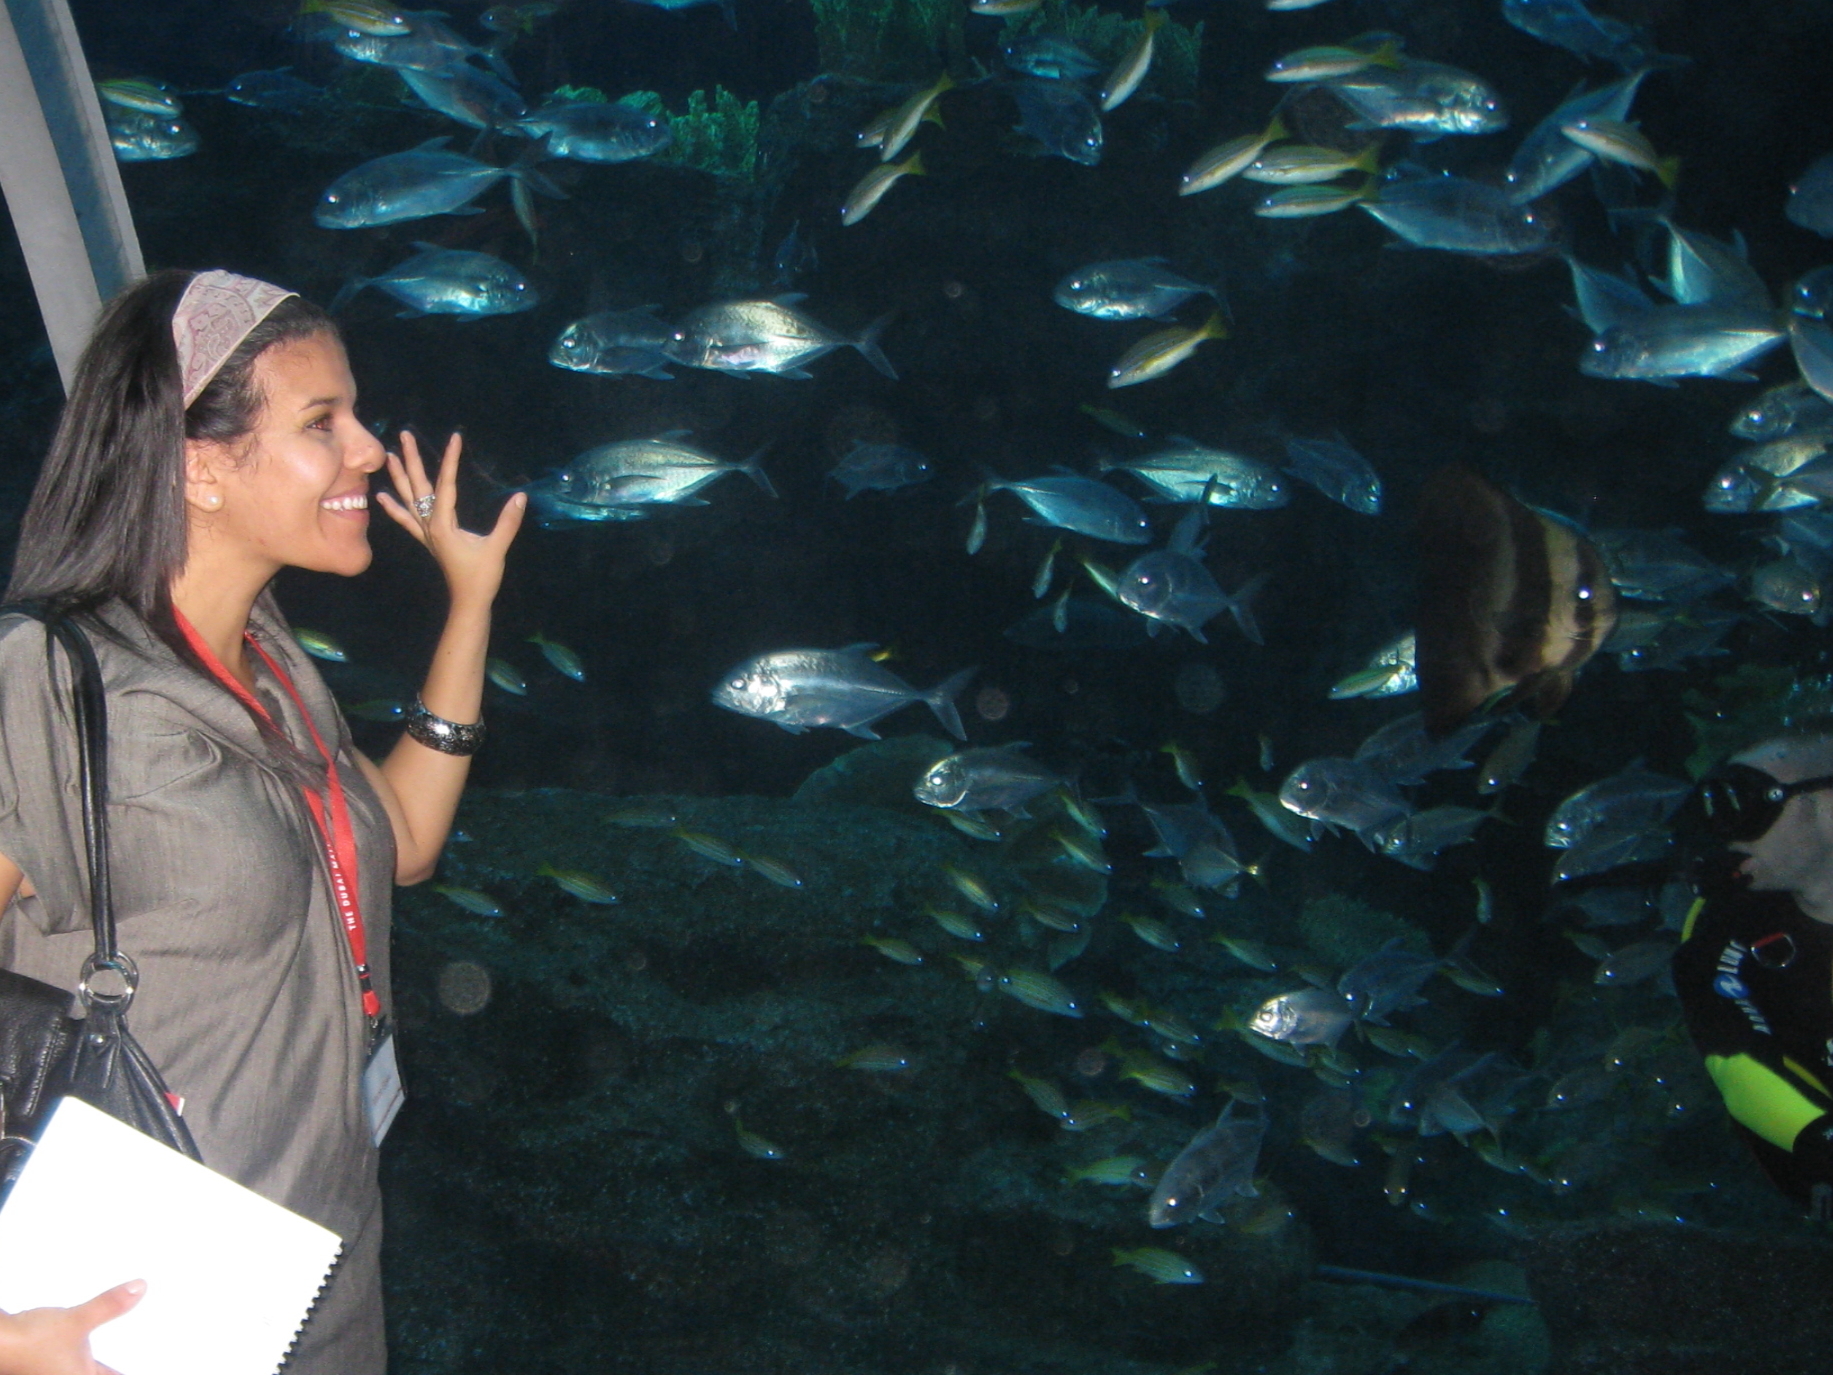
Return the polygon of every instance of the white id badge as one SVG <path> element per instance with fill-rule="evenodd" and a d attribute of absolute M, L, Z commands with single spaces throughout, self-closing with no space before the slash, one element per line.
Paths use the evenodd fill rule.
<path fill-rule="evenodd" d="M 405 1099 L 392 1030 L 385 1030 L 371 1052 L 362 1079 L 364 1105 L 374 1144 L 380 1146 Z"/>

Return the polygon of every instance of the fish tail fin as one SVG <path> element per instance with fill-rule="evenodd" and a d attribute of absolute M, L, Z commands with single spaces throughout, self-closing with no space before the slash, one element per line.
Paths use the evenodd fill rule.
<path fill-rule="evenodd" d="M 1205 339 L 1228 339 L 1228 321 L 1218 301 L 1216 310 L 1210 311 L 1208 319 L 1203 322 L 1202 335 Z"/>
<path fill-rule="evenodd" d="M 1379 44 L 1381 45 L 1367 56 L 1371 64 L 1393 69 L 1398 69 L 1402 65 L 1401 41 L 1396 38 L 1390 38 Z"/>
<path fill-rule="evenodd" d="M 944 727 L 958 740 L 966 740 L 965 731 L 954 700 L 978 671 L 977 667 L 970 667 L 952 675 L 923 695 L 923 699 Z"/>
<path fill-rule="evenodd" d="M 1664 187 L 1673 188 L 1677 180 L 1681 161 L 1680 157 L 1676 155 L 1658 159 L 1654 170 L 1658 179 Z"/>
<path fill-rule="evenodd" d="M 1165 16 L 1162 8 L 1154 5 L 1148 5 L 1143 16 L 1144 29 L 1147 34 L 1152 34 L 1162 27 L 1165 21 Z"/>
<path fill-rule="evenodd" d="M 536 164 L 550 157 L 547 135 L 529 145 L 515 160 L 504 169 L 509 176 L 517 180 L 518 185 L 525 184 L 533 191 L 551 199 L 568 199 L 568 194 L 544 174 L 537 170 Z"/>
<path fill-rule="evenodd" d="M 895 317 L 896 311 L 891 311 L 880 317 L 871 324 L 852 345 L 879 372 L 891 380 L 896 381 L 898 375 L 877 341 Z M 914 162 L 920 153 L 912 157 Z"/>
<path fill-rule="evenodd" d="M 356 294 L 370 284 L 371 279 L 353 275 L 333 297 L 327 307 L 329 313 L 336 314 L 342 310 Z"/>
<path fill-rule="evenodd" d="M 507 62 L 504 55 L 516 38 L 513 32 L 498 36 L 478 53 L 494 73 L 504 81 L 512 84 L 516 83 L 517 78 Z"/>
<path fill-rule="evenodd" d="M 938 97 L 945 92 L 956 88 L 956 84 L 951 75 L 945 71 L 938 79 L 933 88 L 934 96 Z"/>
<path fill-rule="evenodd" d="M 1232 595 L 1227 597 L 1228 610 L 1245 637 L 1257 645 L 1264 645 L 1264 639 L 1253 613 L 1252 603 L 1268 580 L 1270 574 L 1260 573 L 1251 578 Z"/>
<path fill-rule="evenodd" d="M 1350 165 L 1352 169 L 1372 175 L 1379 173 L 1381 144 L 1373 142 Z"/>
<path fill-rule="evenodd" d="M 931 123 L 940 128 L 946 129 L 946 125 L 938 105 L 932 104 L 923 117 L 923 122 Z"/>
<path fill-rule="evenodd" d="M 737 470 L 745 475 L 770 497 L 777 498 L 779 494 L 768 476 L 761 467 L 761 459 L 771 446 L 767 445 L 756 451 L 742 463 L 737 466 Z"/>
<path fill-rule="evenodd" d="M 1289 132 L 1280 115 L 1275 114 L 1270 121 L 1263 134 L 1266 143 L 1272 143 L 1282 141 L 1289 137 Z"/>
<path fill-rule="evenodd" d="M 512 182 L 511 197 L 516 219 L 528 236 L 537 255 L 539 250 L 538 227 L 532 197 L 524 180 L 517 178 Z"/>
<path fill-rule="evenodd" d="M 909 175 L 927 175 L 927 170 L 922 161 L 922 155 L 920 150 L 914 153 L 904 162 L 903 167 L 904 172 Z"/>

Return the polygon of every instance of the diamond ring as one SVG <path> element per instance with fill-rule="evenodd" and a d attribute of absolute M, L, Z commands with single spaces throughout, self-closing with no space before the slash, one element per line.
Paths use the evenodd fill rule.
<path fill-rule="evenodd" d="M 435 506 L 435 495 L 430 493 L 416 498 L 413 503 L 413 509 L 417 517 L 423 521 L 429 519 Z"/>

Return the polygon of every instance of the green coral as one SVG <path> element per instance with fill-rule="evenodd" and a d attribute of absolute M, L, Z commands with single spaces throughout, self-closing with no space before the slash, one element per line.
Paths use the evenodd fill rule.
<path fill-rule="evenodd" d="M 965 51 L 963 24 L 966 10 L 962 0 L 811 0 L 822 71 L 881 81 L 929 80 L 942 68 L 960 63 Z"/>
<path fill-rule="evenodd" d="M 1690 690 L 1682 697 L 1697 745 L 1685 764 L 1690 775 L 1697 779 L 1731 754 L 1771 736 L 1785 734 L 1811 720 L 1833 714 L 1833 678 L 1798 679 L 1789 667 L 1742 664 L 1734 671 L 1717 677 L 1710 692 Z"/>
<path fill-rule="evenodd" d="M 1070 0 L 1047 0 L 1039 9 L 1009 21 L 1005 40 L 1035 33 L 1054 33 L 1075 44 L 1096 60 L 1111 66 L 1133 47 L 1144 33 L 1144 21 L 1092 6 L 1079 5 Z M 1146 80 L 1167 99 L 1188 100 L 1195 97 L 1203 22 L 1187 27 L 1168 16 L 1157 32 L 1151 73 Z"/>
<path fill-rule="evenodd" d="M 715 87 L 710 103 L 706 90 L 689 93 L 684 114 L 671 113 L 657 92 L 639 91 L 625 96 L 618 102 L 667 119 L 674 137 L 671 146 L 651 161 L 690 167 L 724 178 L 754 180 L 758 163 L 759 106 L 756 101 L 743 102 L 720 85 Z"/>
<path fill-rule="evenodd" d="M 563 85 L 555 89 L 549 98 L 556 103 L 610 103 L 609 97 L 600 89 L 590 86 Z"/>
<path fill-rule="evenodd" d="M 1390 941 L 1399 939 L 1406 948 L 1430 955 L 1431 944 L 1424 932 L 1402 919 L 1347 896 L 1332 894 L 1305 903 L 1298 917 L 1298 926 L 1307 946 L 1321 958 L 1343 968 L 1381 948 Z"/>

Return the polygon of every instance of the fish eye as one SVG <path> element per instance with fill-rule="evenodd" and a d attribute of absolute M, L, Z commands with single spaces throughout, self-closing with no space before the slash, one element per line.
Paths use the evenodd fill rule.
<path fill-rule="evenodd" d="M 322 198 L 325 204 L 337 204 L 341 198 L 334 192 L 327 191 Z"/>
<path fill-rule="evenodd" d="M 729 683 L 729 687 L 735 691 L 743 691 L 745 684 L 745 680 L 741 678 L 733 680 Z"/>
<path fill-rule="evenodd" d="M 1582 601 L 1591 600 L 1593 593 L 1591 588 L 1587 586 L 1580 586 L 1577 590 L 1577 598 Z"/>

